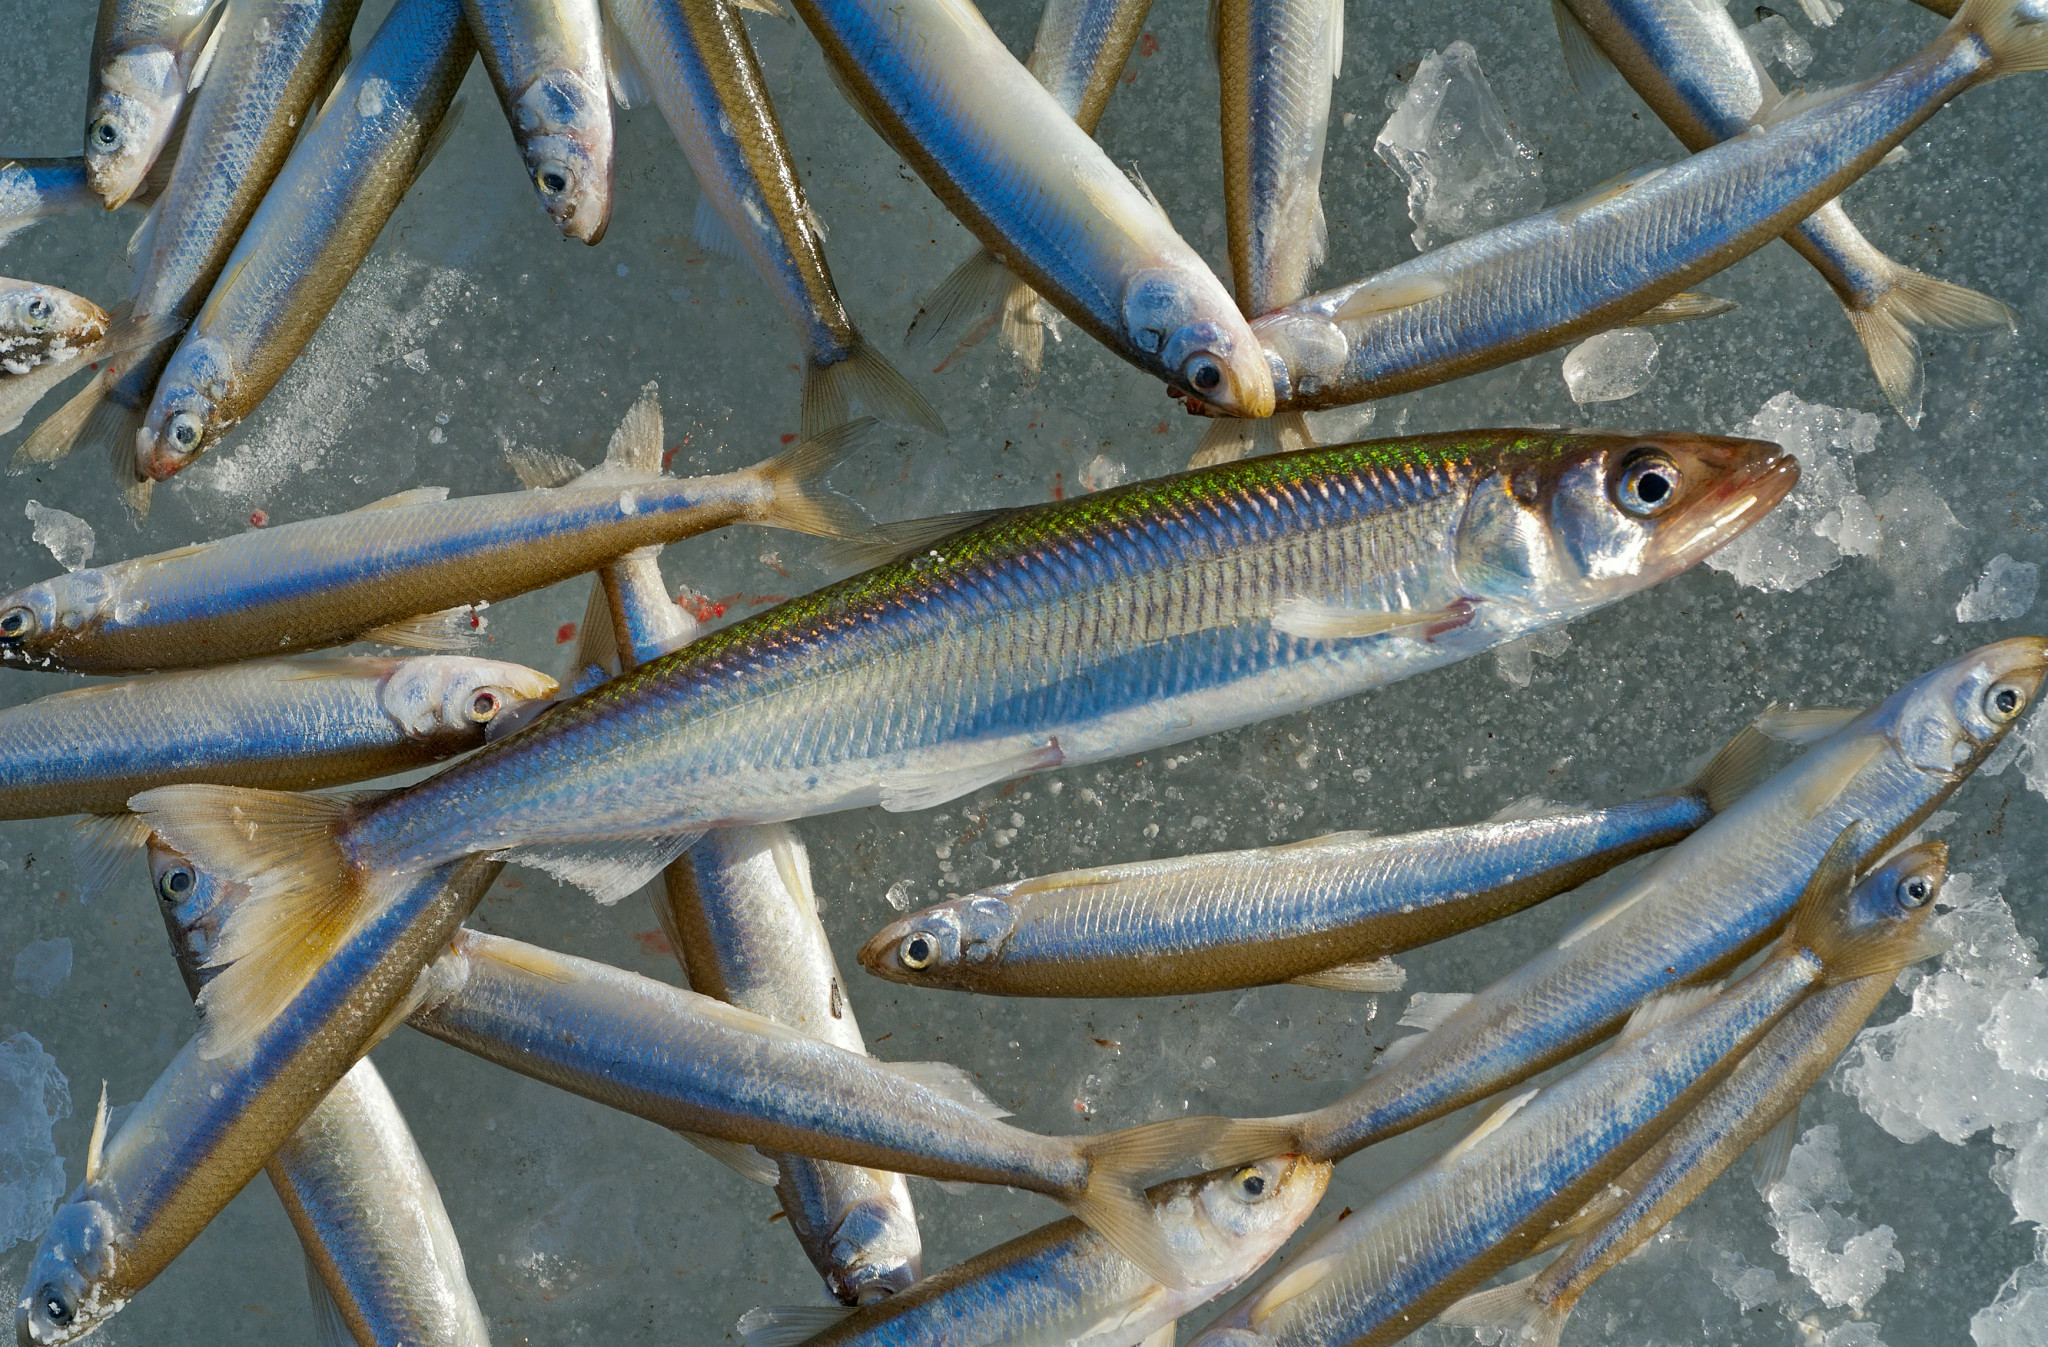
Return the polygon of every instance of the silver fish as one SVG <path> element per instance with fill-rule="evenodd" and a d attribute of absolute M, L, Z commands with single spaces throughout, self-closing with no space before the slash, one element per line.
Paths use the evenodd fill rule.
<path fill-rule="evenodd" d="M 1507 1330 L 1506 1343 L 1553 1347 L 1580 1296 L 1603 1274 L 1646 1243 L 1745 1151 L 1758 1147 L 1760 1189 L 1779 1178 L 1796 1134 L 1799 1102 L 1840 1057 L 1897 980 L 1889 970 L 1845 982 L 1811 994 L 1776 1024 L 1712 1093 L 1678 1123 L 1565 1228 L 1584 1229 L 1541 1273 L 1457 1301 L 1437 1322 Z M 1939 842 L 1919 845 L 1882 864 L 1856 887 L 1864 921 L 1919 922 L 1935 899 L 1946 876 L 1946 847 Z"/>
<path fill-rule="evenodd" d="M 92 57 L 83 159 L 91 186 L 109 209 L 124 205 L 138 189 L 170 139 L 188 93 L 202 82 L 212 51 L 207 40 L 217 34 L 224 0 L 100 0 Z"/>
<path fill-rule="evenodd" d="M 1626 805 L 1505 820 L 1396 836 L 1346 832 L 1267 848 L 1111 865 L 1012 882 L 911 914 L 877 932 L 859 954 L 867 970 L 890 981 L 999 995 L 1066 996 L 1182 995 L 1283 982 L 1366 991 L 1398 989 L 1404 977 L 1388 956 L 1453 935 L 1572 889 L 1628 859 L 1673 844 L 1734 802 L 1753 782 L 1769 740 L 1747 729 L 1688 787 Z"/>
<path fill-rule="evenodd" d="M 366 1342 L 382 1347 L 488 1347 L 488 1331 L 467 1279 L 462 1252 L 430 1171 L 399 1109 L 368 1057 L 351 1068 L 264 1166 L 306 1251 L 309 1288 L 326 1343 Z M 153 837 L 147 846 L 151 877 L 180 973 L 196 999 L 216 970 L 208 965 L 222 919 L 235 902 L 216 881 Z"/>
<path fill-rule="evenodd" d="M 73 362 L 105 338 L 110 322 L 107 312 L 91 301 L 58 287 L 0 277 L 0 387 L 43 366 Z"/>
<path fill-rule="evenodd" d="M 1190 1253 L 1187 1288 L 1171 1288 L 1148 1277 L 1077 1219 L 1058 1221 L 977 1255 L 875 1305 L 850 1313 L 806 1306 L 755 1308 L 737 1325 L 746 1347 L 900 1347 L 921 1342 L 956 1347 L 1136 1347 L 1139 1343 L 1171 1345 L 1176 1318 L 1226 1293 L 1272 1255 L 1313 1213 L 1327 1184 L 1330 1166 L 1289 1156 L 1154 1186 L 1145 1195 L 1163 1242 Z"/>
<path fill-rule="evenodd" d="M 1566 52 L 1594 52 L 1611 62 L 1689 150 L 1698 151 L 1747 131 L 1781 95 L 1757 62 L 1726 9 L 1684 0 L 1553 0 Z M 1832 286 L 1864 346 L 1885 395 L 1909 425 L 1918 425 L 1922 404 L 1922 368 L 1912 327 L 1969 330 L 2013 329 L 2016 320 L 2010 308 L 1982 294 L 1935 279 L 1890 260 L 1863 236 L 1837 201 L 1830 201 L 1784 237 Z"/>
<path fill-rule="evenodd" d="M 1756 970 L 1719 996 L 1697 987 L 1645 1005 L 1616 1045 L 1555 1084 L 1510 1099 L 1443 1156 L 1418 1170 L 1300 1251 L 1190 1347 L 1324 1347 L 1383 1347 L 1404 1338 L 1496 1272 L 1530 1255 L 1550 1231 L 1573 1215 L 1716 1087 L 1759 1040 L 1811 990 L 1898 969 L 1930 954 L 1917 921 L 1895 921 L 1887 914 L 1867 925 L 1850 892 L 1858 826 L 1850 825 L 1817 868 L 1780 943 Z"/>
<path fill-rule="evenodd" d="M 304 350 L 437 147 L 446 112 L 475 52 L 459 0 L 399 0 L 338 82 L 245 228 L 210 295 L 160 376 L 134 447 L 134 476 L 162 481 L 189 466 L 253 411 Z"/>
<path fill-rule="evenodd" d="M 597 0 L 463 0 L 462 8 L 541 203 L 564 236 L 594 245 L 603 237 L 609 221 L 614 169 L 614 127 L 606 63 L 603 27 Z"/>
<path fill-rule="evenodd" d="M 1724 972 L 1764 945 L 1787 917 L 1803 877 L 1850 822 L 1863 823 L 1862 858 L 1892 847 L 1945 801 L 2011 731 L 2048 677 L 2048 639 L 2029 636 L 1982 647 L 1922 676 L 1867 713 L 1818 718 L 1832 733 L 1792 764 L 1656 860 L 1605 907 L 1516 971 L 1478 993 L 1426 1033 L 1396 1044 L 1357 1089 L 1328 1107 L 1295 1116 L 1295 1144 L 1303 1153 L 1335 1159 L 1496 1093 L 1596 1043 L 1621 1025 L 1635 1006 L 1672 986 Z"/>
<path fill-rule="evenodd" d="M 1705 149 L 1682 162 L 1616 183 L 1577 201 L 1451 244 L 1368 279 L 1311 296 L 1258 319 L 1253 326 L 1275 363 L 1277 408 L 1311 410 L 1380 398 L 1489 369 L 1636 319 L 1799 224 L 1877 163 L 1948 100 L 1977 84 L 2048 66 L 2048 18 L 2034 12 L 2039 0 L 1973 0 L 1926 50 L 1881 77 L 1830 97 L 1787 100 L 1774 108 L 1767 128 Z"/>

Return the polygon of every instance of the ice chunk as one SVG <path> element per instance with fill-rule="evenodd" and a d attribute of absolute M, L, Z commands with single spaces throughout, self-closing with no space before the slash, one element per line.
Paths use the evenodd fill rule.
<path fill-rule="evenodd" d="M 67 1079 L 33 1036 L 18 1032 L 0 1044 L 0 1250 L 41 1235 L 54 1206 L 67 1190 L 64 1165 L 52 1142 L 52 1126 L 72 1113 Z"/>
<path fill-rule="evenodd" d="M 1799 460 L 1801 480 L 1784 502 L 1741 537 L 1707 558 L 1708 566 L 1731 573 L 1739 583 L 1766 590 L 1797 590 L 1836 567 L 1844 555 L 1868 555 L 1879 551 L 1882 535 L 1878 515 L 1857 490 L 1853 458 L 1874 449 L 1880 421 L 1872 414 L 1804 402 L 1788 391 L 1771 398 L 1737 434 L 1778 443 Z"/>
<path fill-rule="evenodd" d="M 1088 492 L 1100 491 L 1132 480 L 1133 475 L 1126 464 L 1105 454 L 1099 454 L 1080 469 L 1079 481 Z"/>
<path fill-rule="evenodd" d="M 2039 568 L 2036 563 L 2015 561 L 2009 554 L 2001 553 L 1993 558 L 1975 584 L 1963 594 L 1955 609 L 1958 622 L 1975 622 L 2016 619 L 2025 615 L 2035 603 L 2039 586 Z"/>
<path fill-rule="evenodd" d="M 1742 36 L 1759 66 L 1780 65 L 1795 78 L 1803 76 L 1816 56 L 1813 47 L 1780 15 L 1770 14 L 1742 31 Z"/>
<path fill-rule="evenodd" d="M 58 938 L 31 942 L 19 951 L 14 964 L 13 981 L 16 990 L 46 999 L 70 976 L 73 964 L 73 946 L 67 936 Z"/>
<path fill-rule="evenodd" d="M 1578 404 L 1618 401 L 1638 394 L 1651 383 L 1661 344 L 1654 335 L 1641 329 L 1626 328 L 1600 333 L 1575 346 L 1563 360 L 1562 374 L 1571 397 Z"/>
<path fill-rule="evenodd" d="M 69 571 L 78 571 L 86 565 L 92 555 L 96 541 L 94 530 L 85 520 L 62 510 L 45 506 L 32 499 L 27 502 L 25 513 L 32 522 L 32 540 L 47 546 L 59 563 Z"/>
<path fill-rule="evenodd" d="M 1542 206 L 1541 175 L 1533 154 L 1509 129 L 1505 112 L 1484 77 L 1474 47 L 1459 40 L 1440 53 L 1431 50 L 1420 61 L 1394 111 L 1375 141 L 1375 151 L 1407 185 L 1409 214 L 1417 226 L 1410 238 L 1423 252 L 1528 214 Z"/>
<path fill-rule="evenodd" d="M 1903 1270 L 1903 1260 L 1894 1247 L 1894 1231 L 1885 1224 L 1869 1230 L 1833 1205 L 1852 1196 L 1839 1153 L 1839 1130 L 1830 1124 L 1809 1129 L 1791 1153 L 1784 1177 L 1771 1188 L 1766 1198 L 1779 1236 L 1773 1247 L 1786 1257 L 1791 1270 L 1804 1278 L 1827 1306 L 1860 1309 L 1883 1285 L 1889 1271 Z"/>
<path fill-rule="evenodd" d="M 2016 1219 L 2032 1222 L 2038 1225 L 2048 1224 L 2048 1119 L 2036 1123 L 2032 1134 L 2014 1151 L 1993 1165 L 1992 1172 L 1993 1179 L 2010 1195 Z"/>
<path fill-rule="evenodd" d="M 1558 627 L 1553 629 L 1536 632 L 1499 647 L 1495 651 L 1497 668 L 1501 677 L 1517 688 L 1529 686 L 1533 678 L 1532 655 L 1538 655 L 1553 658 L 1563 653 L 1570 645 L 1569 628 Z"/>
<path fill-rule="evenodd" d="M 2036 1262 L 2018 1268 L 2006 1282 L 1992 1303 L 1972 1317 L 1969 1329 L 1977 1347 L 2037 1347 L 2043 1339 L 2043 1326 L 2048 1324 L 2048 1264 Z"/>
<path fill-rule="evenodd" d="M 1814 1347 L 1886 1347 L 1879 1335 L 1877 1327 L 1869 1322 L 1859 1322 L 1852 1321 L 1837 1326 L 1818 1338 Z"/>
<path fill-rule="evenodd" d="M 1878 554 L 1879 562 L 1900 591 L 1923 596 L 1932 591 L 1935 579 L 1961 561 L 1964 529 L 1943 498 L 1924 482 L 1914 481 L 1884 494 L 1874 505 L 1882 528 L 1882 544 Z"/>

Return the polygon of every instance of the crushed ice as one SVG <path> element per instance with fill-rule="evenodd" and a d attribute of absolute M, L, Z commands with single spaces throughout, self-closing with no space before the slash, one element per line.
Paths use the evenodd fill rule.
<path fill-rule="evenodd" d="M 1407 184 L 1409 214 L 1417 226 L 1410 238 L 1422 252 L 1530 214 L 1542 206 L 1540 172 L 1533 152 L 1513 135 L 1501 104 L 1484 78 L 1474 47 L 1459 40 L 1440 53 L 1431 50 L 1422 58 L 1374 144 L 1377 153 Z"/>
<path fill-rule="evenodd" d="M 78 571 L 86 565 L 94 550 L 96 539 L 94 530 L 84 519 L 31 499 L 26 504 L 25 514 L 32 522 L 32 539 L 47 547 L 60 564 L 68 571 Z"/>
<path fill-rule="evenodd" d="M 1801 480 L 1782 504 L 1732 543 L 1706 558 L 1709 567 L 1731 573 L 1740 584 L 1766 590 L 1795 591 L 1837 567 L 1844 556 L 1876 556 L 1887 536 L 1877 510 L 1858 492 L 1853 458 L 1873 451 L 1880 422 L 1873 414 L 1803 402 L 1789 390 L 1770 399 L 1748 423 L 1733 433 L 1779 443 L 1800 462 Z M 1918 551 L 1901 543 L 1898 552 L 1901 560 Z M 1900 501 L 1902 515 L 1910 502 Z"/>
<path fill-rule="evenodd" d="M 1832 1308 L 1848 1306 L 1859 1311 L 1882 1286 L 1889 1271 L 1904 1270 L 1904 1260 L 1894 1247 L 1895 1235 L 1889 1224 L 1868 1229 L 1836 1206 L 1852 1197 L 1839 1152 L 1839 1130 L 1830 1124 L 1810 1128 L 1791 1152 L 1784 1177 L 1771 1186 L 1766 1198 L 1778 1238 L 1772 1247 L 1786 1258 L 1791 1271 L 1805 1278 L 1824 1304 Z"/>
<path fill-rule="evenodd" d="M 1815 59 L 1815 49 L 1781 15 L 1768 14 L 1758 22 L 1741 30 L 1742 37 L 1760 67 L 1776 63 L 1795 78 L 1802 77 Z"/>
<path fill-rule="evenodd" d="M 1562 374 L 1573 402 L 1582 404 L 1623 400 L 1642 392 L 1652 381 L 1660 348 L 1659 340 L 1646 330 L 1625 327 L 1600 333 L 1575 346 L 1563 359 Z"/>
<path fill-rule="evenodd" d="M 1517 688 L 1529 687 L 1533 679 L 1532 655 L 1554 658 L 1562 654 L 1570 645 L 1570 630 L 1563 626 L 1533 633 L 1498 647 L 1495 652 L 1496 668 L 1501 677 Z"/>
<path fill-rule="evenodd" d="M 2036 563 L 2016 561 L 2011 555 L 2002 553 L 1993 558 L 1975 584 L 1963 594 L 1956 607 L 1956 620 L 1964 623 L 2018 619 L 2031 610 L 2037 598 L 2039 586 L 2039 568 Z"/>
<path fill-rule="evenodd" d="M 52 1058 L 29 1033 L 17 1033 L 0 1044 L 0 1250 L 41 1235 L 54 1207 L 67 1191 L 64 1164 L 52 1141 L 54 1123 L 70 1116 L 72 1107 L 67 1080 Z"/>

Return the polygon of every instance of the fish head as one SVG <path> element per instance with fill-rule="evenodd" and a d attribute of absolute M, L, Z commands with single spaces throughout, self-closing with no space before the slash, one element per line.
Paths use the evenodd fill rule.
<path fill-rule="evenodd" d="M 1756 523 L 1789 492 L 1800 474 L 1797 460 L 1777 445 L 1763 441 L 1679 433 L 1516 432 L 1499 448 L 1489 467 L 1479 473 L 1457 532 L 1456 564 L 1467 593 L 1475 599 L 1498 599 L 1553 618 L 1576 615 L 1654 585 L 1690 567 Z"/>
<path fill-rule="evenodd" d="M 559 687 L 554 679 L 519 665 L 465 656 L 421 656 L 397 661 L 379 689 L 380 705 L 406 735 L 422 741 L 444 741 L 451 752 L 504 738 L 551 702 Z"/>
<path fill-rule="evenodd" d="M 64 667 L 57 655 L 68 637 L 98 620 L 113 607 L 114 591 L 103 570 L 83 570 L 43 581 L 0 599 L 0 667 L 50 671 Z"/>
<path fill-rule="evenodd" d="M 1309 1217 L 1322 1198 L 1332 1171 L 1331 1163 L 1286 1154 L 1188 1179 L 1190 1231 L 1208 1252 L 1208 1268 L 1195 1274 L 1201 1282 L 1236 1281 L 1273 1255 Z"/>
<path fill-rule="evenodd" d="M 978 894 L 934 906 L 888 925 L 861 949 L 858 959 L 869 972 L 886 980 L 913 985 L 951 985 L 971 980 L 974 967 L 996 958 L 1016 928 L 1020 909 L 998 892 Z"/>
<path fill-rule="evenodd" d="M 89 1194 L 90 1183 L 77 1190 L 53 1216 L 30 1266 L 17 1309 L 17 1339 L 21 1347 L 51 1347 L 76 1340 L 95 1330 L 125 1303 L 125 1299 L 112 1294 L 109 1285 L 117 1266 L 116 1238 L 118 1227 L 111 1210 Z"/>
<path fill-rule="evenodd" d="M 1128 341 L 1155 362 L 1170 384 L 1224 415 L 1254 418 L 1272 415 L 1275 403 L 1272 373 L 1265 352 L 1234 305 L 1212 276 L 1156 267 L 1136 273 L 1124 289 L 1123 314 Z"/>
<path fill-rule="evenodd" d="M 151 878 L 178 965 L 195 994 L 209 977 L 211 956 L 224 921 L 248 892 L 247 886 L 213 875 L 154 834 L 147 839 L 146 850 Z"/>
<path fill-rule="evenodd" d="M 848 1205 L 831 1235 L 828 1248 L 834 1266 L 827 1277 L 829 1291 L 843 1303 L 866 1305 L 892 1296 L 915 1282 L 921 1273 L 921 1238 L 914 1218 L 903 1205 L 878 1195 Z"/>
<path fill-rule="evenodd" d="M 1914 768 L 1957 781 L 1971 773 L 2003 740 L 2037 698 L 2048 667 L 2048 638 L 2019 637 L 1980 647 L 1922 676 L 1896 693 L 1861 722 L 1887 735 L 1900 753 Z"/>
<path fill-rule="evenodd" d="M 141 186 L 175 124 L 187 83 L 175 50 L 163 45 L 143 45 L 116 54 L 100 70 L 95 95 L 90 104 L 84 138 L 84 166 L 88 182 L 110 210 L 124 205 Z"/>
<path fill-rule="evenodd" d="M 591 87 L 577 72 L 557 67 L 532 82 L 515 106 L 513 124 L 528 173 L 542 204 L 563 235 L 593 245 L 606 233 L 613 192 L 614 131 L 609 90 Z"/>
<path fill-rule="evenodd" d="M 1899 852 L 1868 873 L 1856 884 L 1849 897 L 1848 926 L 1858 931 L 1885 928 L 1916 928 L 1925 923 L 1947 877 L 1947 844 L 1935 841 L 1923 843 Z"/>
<path fill-rule="evenodd" d="M 220 440 L 236 419 L 226 413 L 234 375 L 231 357 L 217 339 L 196 336 L 180 344 L 159 380 L 142 427 L 136 432 L 135 479 L 164 481 L 183 470 Z"/>
<path fill-rule="evenodd" d="M 33 283 L 0 281 L 0 371 L 19 375 L 38 365 L 75 356 L 105 336 L 110 322 L 109 315 L 93 302 L 56 287 Z"/>

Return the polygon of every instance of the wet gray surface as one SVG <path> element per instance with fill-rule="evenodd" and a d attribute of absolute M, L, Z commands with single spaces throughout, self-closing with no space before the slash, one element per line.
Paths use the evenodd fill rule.
<path fill-rule="evenodd" d="M 1830 292 L 1789 249 L 1771 247 L 1708 286 L 1742 308 L 1713 322 L 1662 328 L 1655 377 L 1635 398 L 1576 408 L 1556 353 L 1379 406 L 1365 435 L 1536 421 L 1731 431 L 1777 395 L 1884 417 L 1851 464 L 1878 543 L 1793 591 L 1763 590 L 1705 568 L 1572 627 L 1567 649 L 1528 662 L 1524 687 L 1486 658 L 1349 702 L 1137 759 L 1027 780 L 919 815 L 857 812 L 804 823 L 827 926 L 845 955 L 894 913 L 986 882 L 1069 866 L 1297 838 L 1339 828 L 1405 829 L 1479 819 L 1521 796 L 1611 802 L 1677 782 L 1767 700 L 1860 705 L 1972 643 L 2042 628 L 2042 615 L 1961 625 L 1955 605 L 1995 556 L 2048 562 L 2038 441 L 2044 392 L 2042 76 L 1967 93 L 1847 198 L 1871 238 L 1902 261 L 2004 298 L 2022 315 L 2017 339 L 1929 341 L 1927 419 L 1915 432 L 1890 415 Z M 474 71 L 466 116 L 297 368 L 215 458 L 162 492 L 145 532 L 128 525 L 96 460 L 11 479 L 0 513 L 0 587 L 13 588 L 57 569 L 23 512 L 30 497 L 89 519 L 102 561 L 348 507 L 415 485 L 513 490 L 498 447 L 509 439 L 594 459 L 640 383 L 660 380 L 677 470 L 722 468 L 764 457 L 796 428 L 795 342 L 746 268 L 690 243 L 695 184 L 654 110 L 623 114 L 614 223 L 598 248 L 561 242 L 534 202 L 489 88 Z M 436 1172 L 497 1343 L 714 1342 L 752 1304 L 819 1302 L 823 1293 L 765 1190 L 751 1187 L 660 1130 L 496 1070 L 406 1031 L 375 1054 Z M 2026 1142 L 2048 1091 L 2038 1051 L 1966 1060 L 1939 1088 L 1965 1094 L 1990 1082 L 2022 1099 L 2001 1135 L 1903 1142 L 1833 1087 L 1808 1102 L 1807 1123 L 1835 1126 L 1801 1154 L 1840 1153 L 1840 1182 L 1811 1188 L 1836 1237 L 1889 1226 L 1898 1269 L 1868 1239 L 1851 1254 L 1889 1273 L 1861 1311 L 1828 1305 L 1779 1250 L 1772 1211 L 1733 1173 L 1639 1261 L 1612 1274 L 1585 1300 L 1566 1342 L 1956 1344 L 2036 1244 L 1992 1170 Z M 1146 1002 L 1007 1002 L 889 987 L 854 973 L 850 994 L 880 1055 L 961 1062 L 1027 1127 L 1100 1130 L 1187 1110 L 1259 1114 L 1326 1103 L 1359 1077 L 1406 1002 L 1290 988 Z M 1372 153 L 1403 73 L 1428 51 L 1469 40 L 1554 203 L 1679 150 L 1630 93 L 1583 99 L 1565 80 L 1545 5 L 1353 3 L 1325 176 L 1333 284 L 1412 256 L 1403 184 Z M 1180 467 L 1200 430 L 1144 378 L 1070 329 L 1029 388 L 991 343 L 930 374 L 935 357 L 901 361 L 953 427 L 946 441 L 915 435 L 845 466 L 833 480 L 883 518 L 1029 501 Z M 0 995 L 0 1037 L 31 1034 L 69 1082 L 72 1110 L 52 1134 L 68 1187 L 79 1179 L 98 1079 L 116 1104 L 138 1099 L 193 1025 L 143 876 L 117 896 L 80 903 L 61 822 L 0 824 L 0 962 L 25 953 Z M 755 38 L 851 313 L 892 357 L 920 296 L 971 250 L 970 238 L 840 99 L 801 30 L 755 18 Z M 306 1341 L 313 1333 L 295 1239 L 261 1178 L 99 1340 L 127 1345 Z M 1224 256 L 1214 94 L 1198 4 L 1162 2 L 1101 131 L 1113 158 L 1137 165 L 1190 240 L 1213 260 Z M 76 153 L 93 8 L 86 0 L 23 0 L 0 47 L 8 154 Z M 1943 833 L 1979 895 L 2001 890 L 2031 938 L 2048 927 L 2033 897 L 2048 873 L 2048 800 L 2025 786 L 2027 761 L 1961 791 Z M 538 875 L 512 871 L 481 908 L 479 926 L 665 978 L 676 973 L 638 899 L 608 911 Z M 665 573 L 742 614 L 825 579 L 808 540 L 738 528 L 669 550 Z M 0 253 L 0 270 L 115 301 L 128 287 L 121 246 L 137 215 L 47 221 Z M 1406 959 L 1413 991 L 1469 991 L 1504 972 L 1608 890 L 1601 885 Z M 1060 1214 L 1038 1197 L 913 1184 L 934 1270 Z M 1831 31 L 1790 21 L 1819 51 L 1809 82 L 1872 72 L 1932 37 L 1941 21 L 1910 5 L 1855 0 Z M 581 582 L 493 607 L 489 651 L 559 673 L 586 592 Z M 10 1047 L 7 1081 L 43 1096 L 0 1096 L 0 1183 L 48 1203 L 40 1109 L 58 1105 L 33 1055 Z M 1357 1206 L 1456 1135 L 1456 1118 L 1362 1154 L 1340 1168 L 1327 1207 Z M 1983 1345 L 2048 1339 L 2048 1295 L 2035 1294 L 2000 1332 Z M 1004 1 L 988 17 L 1020 52 L 1037 23 L 1035 0 Z M 58 690 L 65 678 L 8 673 L 6 703 Z M 1928 1108 L 1910 1079 L 1884 1095 L 1896 1112 Z M 0 1255 L 0 1281 L 16 1286 L 32 1244 Z M 52 988 L 48 960 L 68 939 L 72 971 Z M 386 6 L 369 0 L 357 46 Z M 2033 993 L 2018 955 L 2009 985 Z"/>

